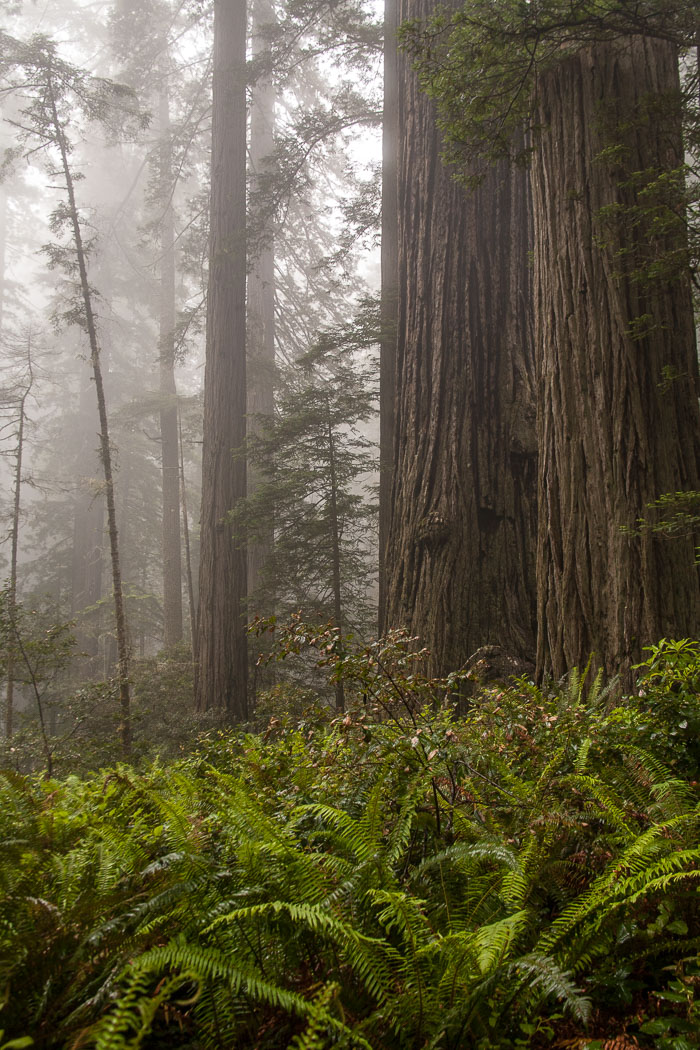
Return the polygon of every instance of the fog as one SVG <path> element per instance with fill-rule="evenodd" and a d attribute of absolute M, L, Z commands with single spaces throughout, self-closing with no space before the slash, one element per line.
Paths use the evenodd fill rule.
<path fill-rule="evenodd" d="M 47 746 L 59 763 L 82 736 L 116 738 L 124 723 L 126 677 L 142 721 L 158 698 L 149 676 L 155 666 L 179 680 L 170 706 L 184 722 L 192 715 L 197 610 L 211 175 L 213 18 L 209 5 L 185 0 L 62 2 L 4 5 L 0 91 L 3 161 L 0 199 L 1 485 L 5 738 L 18 768 L 30 768 Z M 249 13 L 247 78 L 247 448 L 225 449 L 230 461 L 248 460 L 247 496 L 227 509 L 246 531 L 248 567 L 248 617 L 287 616 L 296 610 L 320 624 L 340 620 L 361 637 L 375 624 L 378 260 L 381 141 L 381 40 L 374 6 L 286 8 L 258 2 Z M 331 436 L 336 534 L 329 540 L 329 476 L 324 434 Z M 250 708 L 274 677 L 255 671 Z M 120 641 L 118 603 L 121 586 L 125 624 Z"/>

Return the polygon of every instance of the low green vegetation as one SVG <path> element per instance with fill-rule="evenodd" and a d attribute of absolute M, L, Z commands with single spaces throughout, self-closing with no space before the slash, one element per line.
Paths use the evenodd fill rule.
<path fill-rule="evenodd" d="M 438 683 L 421 677 L 421 658 L 399 634 L 358 653 L 348 651 L 331 629 L 314 633 L 298 622 L 283 634 L 284 653 L 306 649 L 343 681 L 356 706 L 334 721 L 319 704 L 308 714 L 276 715 L 259 734 L 211 729 L 188 758 L 136 769 L 122 765 L 81 777 L 49 780 L 6 770 L 0 777 L 2 1042 L 31 1037 L 37 1047 L 156 1048 L 479 1048 L 636 1046 L 675 1050 L 700 1046 L 699 802 L 700 645 L 665 641 L 650 651 L 634 696 L 623 697 L 591 676 L 572 674 L 565 683 L 540 689 L 527 682 L 476 687 L 459 675 Z"/>

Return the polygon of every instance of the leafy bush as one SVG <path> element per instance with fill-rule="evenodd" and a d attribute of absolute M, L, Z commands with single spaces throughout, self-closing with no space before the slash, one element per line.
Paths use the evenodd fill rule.
<path fill-rule="evenodd" d="M 121 753 L 119 729 L 121 718 L 118 687 L 114 680 L 75 683 L 66 672 L 75 644 L 68 624 L 55 624 L 55 618 L 22 612 L 20 648 L 9 634 L 0 593 L 0 665 L 13 655 L 17 693 L 24 689 L 25 701 L 15 712 L 13 737 L 0 742 L 0 763 L 22 773 L 44 770 L 48 774 L 87 773 L 117 762 Z M 137 763 L 179 757 L 191 751 L 200 735 L 222 724 L 223 718 L 212 712 L 200 716 L 193 711 L 193 669 L 191 648 L 183 644 L 153 656 L 131 661 L 132 762 Z"/>

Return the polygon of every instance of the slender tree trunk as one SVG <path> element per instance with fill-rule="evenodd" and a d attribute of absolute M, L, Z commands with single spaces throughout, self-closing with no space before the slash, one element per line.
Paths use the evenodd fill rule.
<path fill-rule="evenodd" d="M 675 108 L 679 88 L 677 54 L 667 42 L 638 37 L 597 45 L 566 60 L 542 77 L 538 90 L 538 123 L 546 128 L 534 160 L 536 335 L 539 360 L 540 529 L 538 551 L 538 672 L 559 676 L 575 665 L 585 665 L 590 656 L 610 673 L 626 672 L 645 646 L 663 636 L 699 636 L 700 592 L 692 538 L 673 539 L 648 533 L 636 538 L 620 531 L 648 513 L 646 505 L 664 493 L 700 489 L 700 429 L 694 324 L 687 266 L 655 280 L 640 272 L 654 262 L 655 251 L 677 252 L 685 262 L 683 212 L 679 212 L 677 232 L 656 238 L 652 228 L 656 211 L 651 182 L 683 164 L 680 118 Z"/>
<path fill-rule="evenodd" d="M 24 399 L 21 400 L 17 460 L 15 481 L 12 546 L 10 573 L 10 606 L 13 623 L 16 598 L 16 538 L 19 513 L 19 484 L 23 439 L 24 411 Z M 0 185 L 0 338 L 3 334 L 5 282 L 6 243 L 6 218 L 7 206 L 5 189 Z M 14 680 L 13 656 L 9 655 L 7 669 L 5 729 L 6 740 L 11 740 L 13 732 Z"/>
<path fill-rule="evenodd" d="M 146 652 L 146 633 L 144 621 L 142 619 L 139 629 L 139 655 L 141 659 L 144 659 Z M 142 595 L 146 593 L 147 576 L 147 572 L 145 563 L 142 563 L 140 574 L 140 587 Z"/>
<path fill-rule="evenodd" d="M 3 331 L 4 324 L 5 296 L 7 236 L 7 194 L 5 188 L 0 183 L 0 335 Z"/>
<path fill-rule="evenodd" d="M 28 384 L 20 399 L 13 499 L 13 510 L 11 532 L 11 548 L 9 586 L 9 608 L 12 625 L 16 624 L 17 579 L 19 531 L 21 508 L 21 492 L 24 445 L 24 432 L 26 415 L 25 406 L 33 384 L 33 375 L 31 357 L 31 342 L 28 341 L 27 353 L 28 375 Z M 7 664 L 6 677 L 6 708 L 5 735 L 8 742 L 13 737 L 14 692 L 14 660 L 10 653 Z"/>
<path fill-rule="evenodd" d="M 246 626 L 247 560 L 243 531 L 229 519 L 231 513 L 246 495 L 246 462 L 241 451 L 245 442 L 246 414 L 246 313 L 246 13 L 244 0 L 215 0 L 212 147 L 211 223 L 205 387 L 199 607 L 199 669 L 196 698 L 197 709 L 225 709 L 233 721 L 245 720 L 248 713 L 247 685 L 248 671 Z"/>
<path fill-rule="evenodd" d="M 101 614 L 98 605 L 102 593 L 104 525 L 104 493 L 95 491 L 94 474 L 98 466 L 95 444 L 97 440 L 96 431 L 99 426 L 90 376 L 91 368 L 87 363 L 81 372 L 78 420 L 76 431 L 77 447 L 75 451 L 75 464 L 76 489 L 73 516 L 73 533 L 71 575 L 71 616 L 77 620 L 76 635 L 77 647 L 91 658 L 92 672 L 99 649 L 100 622 Z"/>
<path fill-rule="evenodd" d="M 55 730 L 55 725 L 53 730 L 47 727 L 47 720 L 45 714 L 43 699 L 32 662 L 26 650 L 14 616 L 11 616 L 10 620 L 16 646 L 33 690 L 37 707 L 42 745 L 46 762 L 45 779 L 51 779 L 53 772 L 53 750 L 49 742 L 49 732 Z"/>
<path fill-rule="evenodd" d="M 135 589 L 139 577 L 138 560 L 139 547 L 136 535 L 136 530 L 133 526 L 134 518 L 134 506 L 132 502 L 133 456 L 127 453 L 123 457 L 120 470 L 120 484 L 118 493 L 120 505 L 117 509 L 117 521 L 120 539 L 122 583 L 124 592 L 128 594 L 130 588 Z M 129 652 L 132 652 L 132 634 L 127 620 L 127 640 Z M 113 669 L 118 663 L 118 647 L 114 646 L 116 655 L 112 663 Z"/>
<path fill-rule="evenodd" d="M 180 471 L 182 516 L 183 534 L 185 548 L 186 574 L 190 628 L 195 684 L 198 670 L 198 638 L 195 595 L 192 569 L 186 482 L 184 463 L 184 447 L 181 420 L 179 416 Z"/>
<path fill-rule="evenodd" d="M 254 434 L 260 430 L 260 417 L 272 418 L 274 411 L 275 360 L 275 296 L 274 243 L 271 229 L 257 228 L 258 243 L 255 247 L 248 278 L 248 390 L 247 394 L 248 432 Z M 251 191 L 259 190 L 259 180 L 265 173 L 274 149 L 275 88 L 270 76 L 261 76 L 253 86 L 250 127 L 250 147 Z M 266 529 L 248 544 L 248 589 L 254 603 L 264 566 L 272 551 L 274 542 L 274 524 L 271 519 Z M 274 3 L 269 0 L 252 0 L 252 55 L 259 59 L 270 48 L 261 32 L 275 22 Z M 261 485 L 260 468 L 248 464 L 248 497 L 255 495 Z M 249 611 L 261 614 L 272 610 L 261 609 L 258 602 Z"/>
<path fill-rule="evenodd" d="M 457 186 L 439 160 L 440 144 L 433 105 L 423 94 L 405 56 L 399 57 L 398 241 L 399 245 L 395 445 L 392 502 L 393 517 L 387 556 L 387 627 L 406 626 L 431 652 L 431 671 L 440 674 L 459 668 L 483 644 L 499 644 L 515 657 L 533 657 L 535 644 L 535 589 L 534 576 L 536 480 L 534 368 L 529 310 L 529 249 L 531 222 L 527 175 L 502 166 L 491 172 L 478 190 L 468 193 Z M 425 18 L 433 11 L 429 0 L 401 0 L 398 19 Z"/>
<path fill-rule="evenodd" d="M 329 456 L 329 494 L 328 509 L 331 534 L 332 574 L 334 625 L 341 634 L 343 629 L 341 573 L 340 530 L 338 512 L 338 482 L 336 464 L 335 441 L 331 417 L 330 405 L 328 405 L 327 426 L 327 432 Z M 335 683 L 335 703 L 337 712 L 345 711 L 344 682 L 340 680 Z"/>
<path fill-rule="evenodd" d="M 10 573 L 9 584 L 9 602 L 10 614 L 14 624 L 16 617 L 17 573 L 18 542 L 21 494 L 21 477 L 25 419 L 24 408 L 25 400 L 23 396 L 20 405 L 17 452 L 14 491 Z M 6 717 L 5 734 L 8 741 L 12 740 L 13 732 L 14 694 L 14 661 L 11 654 L 8 659 L 6 674 Z"/>
<path fill-rule="evenodd" d="M 167 82 L 164 78 L 159 94 L 160 152 L 160 179 L 161 191 L 159 205 L 162 209 L 160 225 L 160 308 L 159 328 L 160 425 L 162 468 L 162 538 L 164 641 L 166 648 L 176 645 L 182 638 L 183 628 L 182 605 L 182 575 L 181 554 L 177 392 L 175 377 L 175 244 L 174 211 L 172 201 L 173 179 L 172 146 Z"/>
<path fill-rule="evenodd" d="M 110 547 L 118 655 L 117 679 L 119 687 L 121 720 L 120 735 L 123 754 L 129 755 L 131 742 L 128 639 L 122 587 L 112 465 L 107 411 L 96 326 L 92 303 L 92 295 L 88 279 L 86 260 L 74 190 L 73 178 L 68 158 L 68 148 L 62 125 L 57 111 L 52 77 L 49 73 L 47 84 L 56 144 L 59 150 L 68 200 L 68 207 L 74 242 L 84 309 L 84 319 L 89 341 L 100 423 L 100 447 L 104 475 Z"/>
<path fill-rule="evenodd" d="M 387 551 L 391 522 L 391 502 L 394 450 L 397 315 L 398 239 L 397 157 L 398 145 L 398 61 L 397 38 L 397 0 L 385 0 L 384 17 L 384 75 L 382 173 L 381 280 L 380 404 L 380 432 L 378 621 L 379 635 L 386 631 L 387 577 Z"/>

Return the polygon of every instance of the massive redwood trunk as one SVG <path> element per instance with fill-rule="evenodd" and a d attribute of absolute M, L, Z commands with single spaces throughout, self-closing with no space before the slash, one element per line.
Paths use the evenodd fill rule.
<path fill-rule="evenodd" d="M 209 271 L 205 389 L 200 574 L 199 579 L 199 672 L 197 676 L 196 701 L 199 710 L 217 708 L 226 710 L 233 721 L 247 718 L 247 636 L 245 631 L 247 562 L 244 540 L 229 515 L 246 495 L 246 467 L 243 449 L 246 427 L 246 251 L 245 222 L 246 200 L 246 0 L 215 0 L 210 260 Z"/>
<path fill-rule="evenodd" d="M 495 642 L 519 657 L 534 653 L 535 588 L 534 581 L 536 464 L 532 344 L 529 317 L 528 249 L 531 229 L 527 177 L 523 170 L 494 169 L 477 191 L 469 194 L 457 186 L 439 159 L 440 145 L 433 106 L 422 93 L 405 57 L 399 60 L 398 238 L 399 246 L 395 449 L 392 505 L 393 519 L 387 557 L 387 626 L 406 625 L 432 652 L 432 669 L 440 674 L 458 667 L 481 645 Z M 398 20 L 427 17 L 434 7 L 428 0 L 402 0 Z"/>
<path fill-rule="evenodd" d="M 594 46 L 563 62 L 540 79 L 538 122 L 546 127 L 536 152 L 533 171 L 535 238 L 536 337 L 540 364 L 538 604 L 538 669 L 558 676 L 596 653 L 595 662 L 612 673 L 627 669 L 645 645 L 665 635 L 697 637 L 700 629 L 700 594 L 692 538 L 672 539 L 647 532 L 636 539 L 620 530 L 648 513 L 647 504 L 664 493 L 699 488 L 700 428 L 697 399 L 697 362 L 688 272 L 683 265 L 683 208 L 676 208 L 677 225 L 660 236 L 654 236 L 654 222 L 673 213 L 656 209 L 657 199 L 649 188 L 655 177 L 683 164 L 680 122 L 671 102 L 678 89 L 677 54 L 669 43 L 638 37 Z M 677 251 L 682 263 L 659 279 L 650 279 L 649 265 Z"/>

